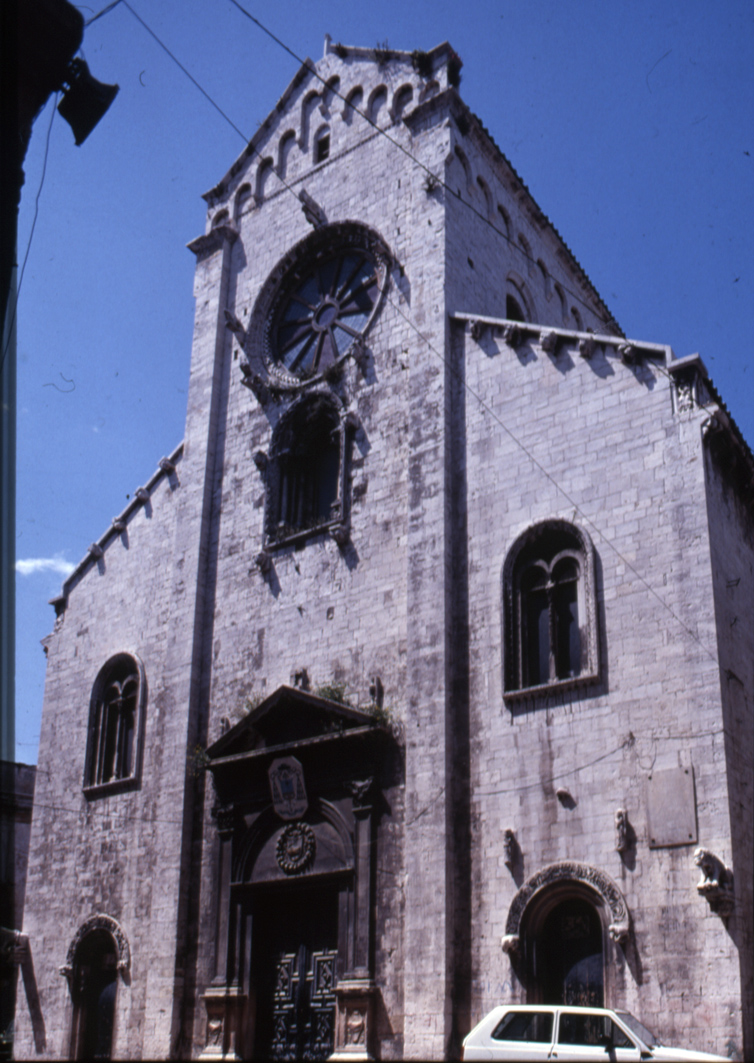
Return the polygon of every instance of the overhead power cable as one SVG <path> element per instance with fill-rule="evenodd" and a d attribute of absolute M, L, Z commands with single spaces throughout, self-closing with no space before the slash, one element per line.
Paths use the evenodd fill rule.
<path fill-rule="evenodd" d="M 55 93 L 46 135 L 42 172 L 35 199 L 34 214 L 16 290 L 14 296 L 9 327 L 7 329 L 7 340 L 0 359 L 0 372 L 3 367 L 11 341 L 15 324 L 19 299 L 25 271 L 38 218 L 40 198 L 45 180 L 49 153 L 51 131 L 56 112 L 57 98 L 59 94 Z"/>
<path fill-rule="evenodd" d="M 673 609 L 620 551 L 578 503 L 475 390 L 469 384 L 444 353 L 439 351 L 392 298 L 388 294 L 388 300 L 394 309 L 416 333 L 433 353 L 462 385 L 466 391 L 475 401 L 502 429 L 511 440 L 552 484 L 579 516 L 610 548 L 619 559 L 647 589 L 656 600 L 665 608 L 681 627 L 706 653 L 719 667 L 719 661 L 717 656 L 676 613 Z"/>
<path fill-rule="evenodd" d="M 342 94 L 322 77 L 313 66 L 309 68 L 314 77 L 334 95 L 347 105 L 409 159 L 418 167 L 439 187 L 455 198 L 498 236 L 502 238 L 526 260 L 536 267 L 538 262 L 509 235 L 500 230 L 468 200 L 463 198 L 458 191 L 450 187 L 444 179 L 436 174 L 407 148 L 392 136 L 364 111 L 350 104 Z M 229 0 L 233 5 L 283 50 L 303 66 L 306 62 L 257 18 L 244 8 L 238 0 Z M 565 285 L 561 285 L 563 290 L 590 312 L 594 314 L 594 309 L 581 295 Z M 596 293 L 601 302 L 601 297 Z"/>
<path fill-rule="evenodd" d="M 474 391 L 449 362 L 446 356 L 436 348 L 393 300 L 389 299 L 392 306 L 438 358 L 460 379 L 467 392 L 499 425 L 512 441 L 557 489 L 574 509 L 657 600 L 665 608 L 681 627 L 719 667 L 718 657 L 675 612 L 672 608 L 620 551 L 578 504 L 488 405 L 481 396 Z M 418 166 L 440 183 L 445 190 L 458 198 L 497 234 L 505 239 L 530 261 L 535 261 L 507 235 L 494 227 L 476 208 L 461 197 L 402 145 L 381 128 L 361 110 L 353 108 L 359 115 Z M 224 119 L 259 157 L 259 151 L 252 147 L 250 141 L 134 9 L 128 0 L 116 0 L 124 5 Z M 287 45 L 236 0 L 229 0 L 234 6 L 301 65 L 305 62 Z M 296 191 L 278 175 L 285 188 L 299 201 Z M 578 295 L 569 289 L 565 289 L 585 306 L 589 306 Z M 310 66 L 313 74 L 323 85 L 327 82 Z M 333 93 L 346 103 L 345 99 L 336 89 Z M 99 14 L 106 13 L 116 5 L 112 4 Z"/>

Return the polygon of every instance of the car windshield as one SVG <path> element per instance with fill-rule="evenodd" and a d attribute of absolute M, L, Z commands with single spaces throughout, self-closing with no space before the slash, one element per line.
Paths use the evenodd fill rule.
<path fill-rule="evenodd" d="M 661 1044 L 658 1038 L 642 1023 L 631 1014 L 624 1011 L 617 1011 L 616 1013 L 627 1027 L 649 1047 L 655 1047 Z"/>

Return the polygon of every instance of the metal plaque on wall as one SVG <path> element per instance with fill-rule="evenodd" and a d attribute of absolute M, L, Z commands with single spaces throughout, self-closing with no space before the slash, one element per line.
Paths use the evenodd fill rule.
<path fill-rule="evenodd" d="M 697 840 L 697 821 L 693 767 L 679 767 L 652 772 L 647 781 L 647 809 L 650 849 L 694 844 Z"/>

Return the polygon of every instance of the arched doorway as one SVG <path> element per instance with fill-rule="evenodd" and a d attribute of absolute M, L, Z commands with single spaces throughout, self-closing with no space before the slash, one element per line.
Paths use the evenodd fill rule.
<path fill-rule="evenodd" d="M 535 975 L 543 1003 L 598 1007 L 604 1006 L 604 960 L 602 923 L 594 906 L 581 897 L 570 897 L 554 905 L 544 919 L 535 943 Z"/>
<path fill-rule="evenodd" d="M 629 915 L 622 892 L 608 874 L 589 865 L 569 861 L 550 865 L 540 870 L 524 884 L 513 899 L 509 912 L 502 944 L 526 990 L 528 1002 L 601 1007 L 610 1004 L 613 988 L 616 946 L 625 942 L 629 931 Z"/>
<path fill-rule="evenodd" d="M 79 942 L 74 956 L 72 988 L 74 1011 L 72 1028 L 71 1057 L 77 1060 L 111 1060 L 112 1053 L 117 985 L 117 954 L 114 940 L 106 929 L 94 929 Z"/>

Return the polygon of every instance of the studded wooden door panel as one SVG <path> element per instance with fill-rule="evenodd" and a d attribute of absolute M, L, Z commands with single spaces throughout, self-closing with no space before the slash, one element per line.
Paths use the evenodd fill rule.
<path fill-rule="evenodd" d="M 253 949 L 253 978 L 256 988 L 257 1009 L 255 1057 L 279 1060 L 319 1060 L 328 1058 L 334 1047 L 336 1002 L 335 995 L 337 951 L 337 910 L 335 892 L 320 890 L 283 891 L 280 896 L 270 895 L 260 899 L 255 907 L 256 939 Z"/>

